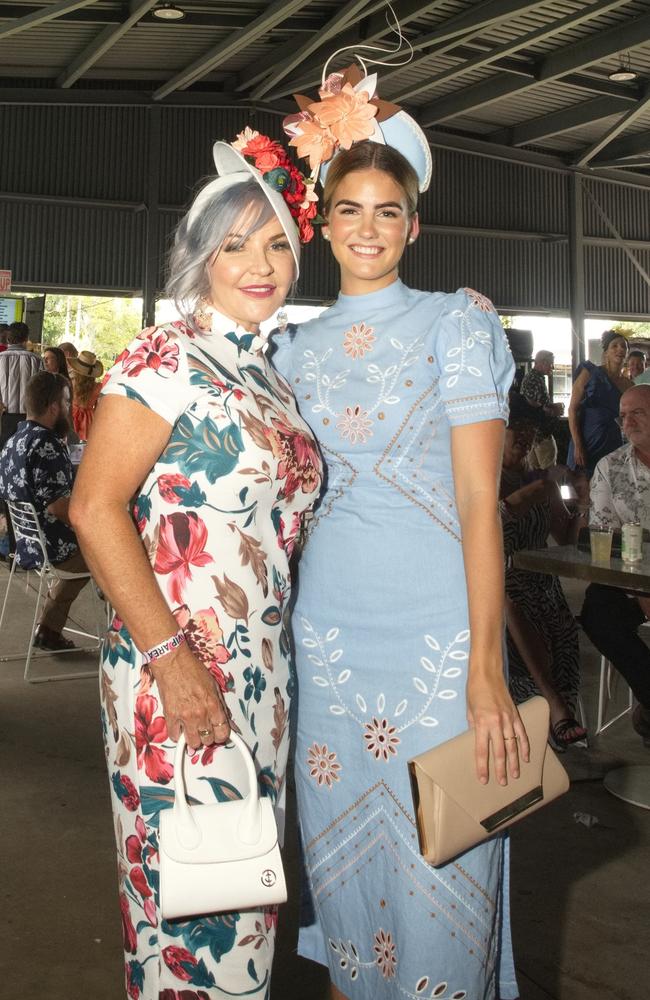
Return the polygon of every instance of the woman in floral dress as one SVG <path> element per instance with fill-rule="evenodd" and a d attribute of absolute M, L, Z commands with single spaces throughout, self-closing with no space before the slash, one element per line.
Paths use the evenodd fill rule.
<path fill-rule="evenodd" d="M 107 378 L 71 504 L 71 517 L 92 572 L 116 611 L 104 648 L 101 675 L 102 720 L 113 805 L 128 997 L 134 1000 L 212 1000 L 236 996 L 268 998 L 276 916 L 273 909 L 213 914 L 168 923 L 160 918 L 157 837 L 160 810 L 172 806 L 174 745 L 182 729 L 192 754 L 186 772 L 189 794 L 203 803 L 237 798 L 247 785 L 241 756 L 226 743 L 231 727 L 241 733 L 255 757 L 262 792 L 272 798 L 281 830 L 288 745 L 287 717 L 292 690 L 284 612 L 290 596 L 289 560 L 303 513 L 311 507 L 320 487 L 320 462 L 312 436 L 297 413 L 292 392 L 269 365 L 259 325 L 280 307 L 299 267 L 299 237 L 308 238 L 313 207 L 302 179 L 278 144 L 247 130 L 233 149 L 222 142 L 213 147 L 219 176 L 202 189 L 178 230 L 168 286 L 184 318 L 167 326 L 147 329 L 120 355 Z"/>
<path fill-rule="evenodd" d="M 314 518 L 300 562 L 300 589 L 293 617 L 299 690 L 296 767 L 299 815 L 315 920 L 300 930 L 299 953 L 329 966 L 333 1000 L 491 1000 L 517 997 L 508 921 L 507 864 L 503 838 L 496 837 L 435 870 L 419 854 L 407 760 L 473 726 L 475 733 L 477 780 L 515 781 L 528 752 L 526 733 L 506 686 L 503 659 L 503 558 L 497 503 L 507 397 L 515 366 L 492 303 L 469 289 L 450 294 L 413 291 L 397 278 L 406 244 L 416 241 L 418 182 L 426 189 L 431 166 L 428 144 L 413 121 L 389 106 L 390 117 L 380 122 L 383 142 L 359 141 L 330 162 L 322 198 L 323 231 L 341 271 L 341 292 L 333 307 L 279 340 L 274 361 L 293 386 L 301 413 L 316 433 L 327 468 L 327 487 Z M 373 79 L 355 80 L 347 70 L 324 80 L 320 103 L 310 103 L 290 125 L 298 151 L 318 156 L 328 135 L 346 145 L 383 113 L 381 101 L 371 105 Z"/>

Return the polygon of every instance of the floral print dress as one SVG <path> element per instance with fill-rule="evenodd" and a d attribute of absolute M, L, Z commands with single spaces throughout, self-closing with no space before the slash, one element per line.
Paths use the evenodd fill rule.
<path fill-rule="evenodd" d="M 451 460 L 451 429 L 456 426 L 506 418 L 508 390 L 515 370 L 506 339 L 491 302 L 469 289 L 452 295 L 414 291 L 397 282 L 368 295 L 344 296 L 318 318 L 279 338 L 274 362 L 292 384 L 301 413 L 318 438 L 327 469 L 327 484 L 301 557 L 299 592 L 293 618 L 299 691 L 295 767 L 299 815 L 316 921 L 300 929 L 299 952 L 328 966 L 335 985 L 351 1000 L 492 1000 L 518 996 L 511 956 L 507 898 L 507 853 L 499 836 L 438 869 L 426 864 L 419 853 L 406 761 L 467 729 L 465 690 L 470 642 L 465 574 Z"/>
<path fill-rule="evenodd" d="M 255 756 L 262 793 L 274 800 L 280 832 L 283 826 L 284 786 L 288 749 L 288 713 L 292 690 L 289 644 L 283 620 L 290 593 L 289 560 L 304 512 L 311 507 L 321 485 L 321 466 L 314 439 L 296 412 L 293 394 L 267 362 L 265 338 L 236 327 L 226 317 L 206 307 L 195 319 L 196 331 L 180 322 L 146 330 L 122 353 L 106 378 L 102 393 L 122 395 L 155 411 L 172 426 L 168 444 L 143 484 L 132 513 L 161 590 L 191 648 L 220 685 L 236 726 Z M 105 642 L 101 672 L 102 720 L 113 805 L 128 998 L 135 1000 L 209 1000 L 237 996 L 268 997 L 276 915 L 273 909 L 211 915 L 186 921 L 164 922 L 158 908 L 158 827 L 160 810 L 172 806 L 174 745 L 168 734 L 156 685 L 123 624 L 115 618 Z M 247 785 L 241 757 L 233 748 L 212 746 L 195 752 L 186 768 L 188 794 L 198 801 L 224 801 L 240 795 Z"/>

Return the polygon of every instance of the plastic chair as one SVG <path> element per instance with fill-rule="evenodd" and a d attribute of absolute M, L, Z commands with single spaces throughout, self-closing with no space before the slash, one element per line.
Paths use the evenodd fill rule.
<path fill-rule="evenodd" d="M 57 655 L 63 652 L 70 654 L 78 652 L 99 650 L 101 646 L 101 638 L 103 630 L 98 597 L 94 587 L 91 587 L 98 629 L 96 635 L 65 626 L 64 631 L 96 640 L 93 645 L 80 646 L 69 650 L 45 650 L 34 653 L 34 643 L 36 624 L 47 584 L 53 579 L 69 580 L 74 579 L 91 579 L 91 573 L 75 573 L 62 570 L 49 561 L 44 535 L 34 507 L 30 502 L 6 501 L 16 541 L 23 540 L 39 548 L 41 555 L 41 564 L 26 571 L 27 589 L 29 585 L 29 575 L 32 571 L 38 576 L 39 582 L 33 619 L 28 646 L 24 675 L 25 682 L 35 683 L 97 677 L 97 670 L 93 671 L 38 676 L 30 675 L 29 668 L 33 658 Z M 11 588 L 18 567 L 18 561 L 15 555 L 11 559 L 12 564 L 0 616 L 0 630 L 4 620 Z M 22 659 L 24 654 L 0 655 L 0 662 Z"/>

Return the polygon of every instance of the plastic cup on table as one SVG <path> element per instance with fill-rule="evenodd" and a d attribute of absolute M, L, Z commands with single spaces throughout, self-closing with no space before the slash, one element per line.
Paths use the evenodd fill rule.
<path fill-rule="evenodd" d="M 610 561 L 612 544 L 613 528 L 604 526 L 591 526 L 589 530 L 590 538 L 591 553 L 593 561 L 600 563 L 606 563 Z"/>

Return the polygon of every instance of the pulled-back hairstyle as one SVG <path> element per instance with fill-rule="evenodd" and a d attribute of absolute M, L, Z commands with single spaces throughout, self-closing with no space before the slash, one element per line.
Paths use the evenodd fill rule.
<path fill-rule="evenodd" d="M 623 334 L 616 331 L 616 330 L 611 329 L 604 332 L 601 336 L 601 348 L 603 352 L 606 352 L 611 345 L 615 340 L 620 339 L 627 345 L 627 339 Z"/>
<path fill-rule="evenodd" d="M 324 216 L 328 215 L 335 190 L 341 181 L 350 173 L 368 169 L 375 169 L 387 173 L 403 190 L 406 198 L 408 214 L 412 217 L 417 212 L 419 185 L 417 173 L 403 155 L 391 146 L 365 140 L 354 145 L 349 149 L 339 153 L 330 164 L 324 186 L 322 203 Z"/>
<path fill-rule="evenodd" d="M 176 230 L 174 244 L 169 257 L 169 274 L 166 287 L 167 296 L 172 300 L 183 319 L 190 325 L 192 315 L 200 299 L 207 296 L 210 290 L 208 266 L 214 256 L 219 253 L 226 238 L 233 232 L 239 235 L 238 245 L 242 244 L 254 233 L 275 217 L 274 210 L 257 182 L 252 178 L 217 192 L 205 203 L 196 219 L 188 226 L 189 213 L 184 216 Z"/>

